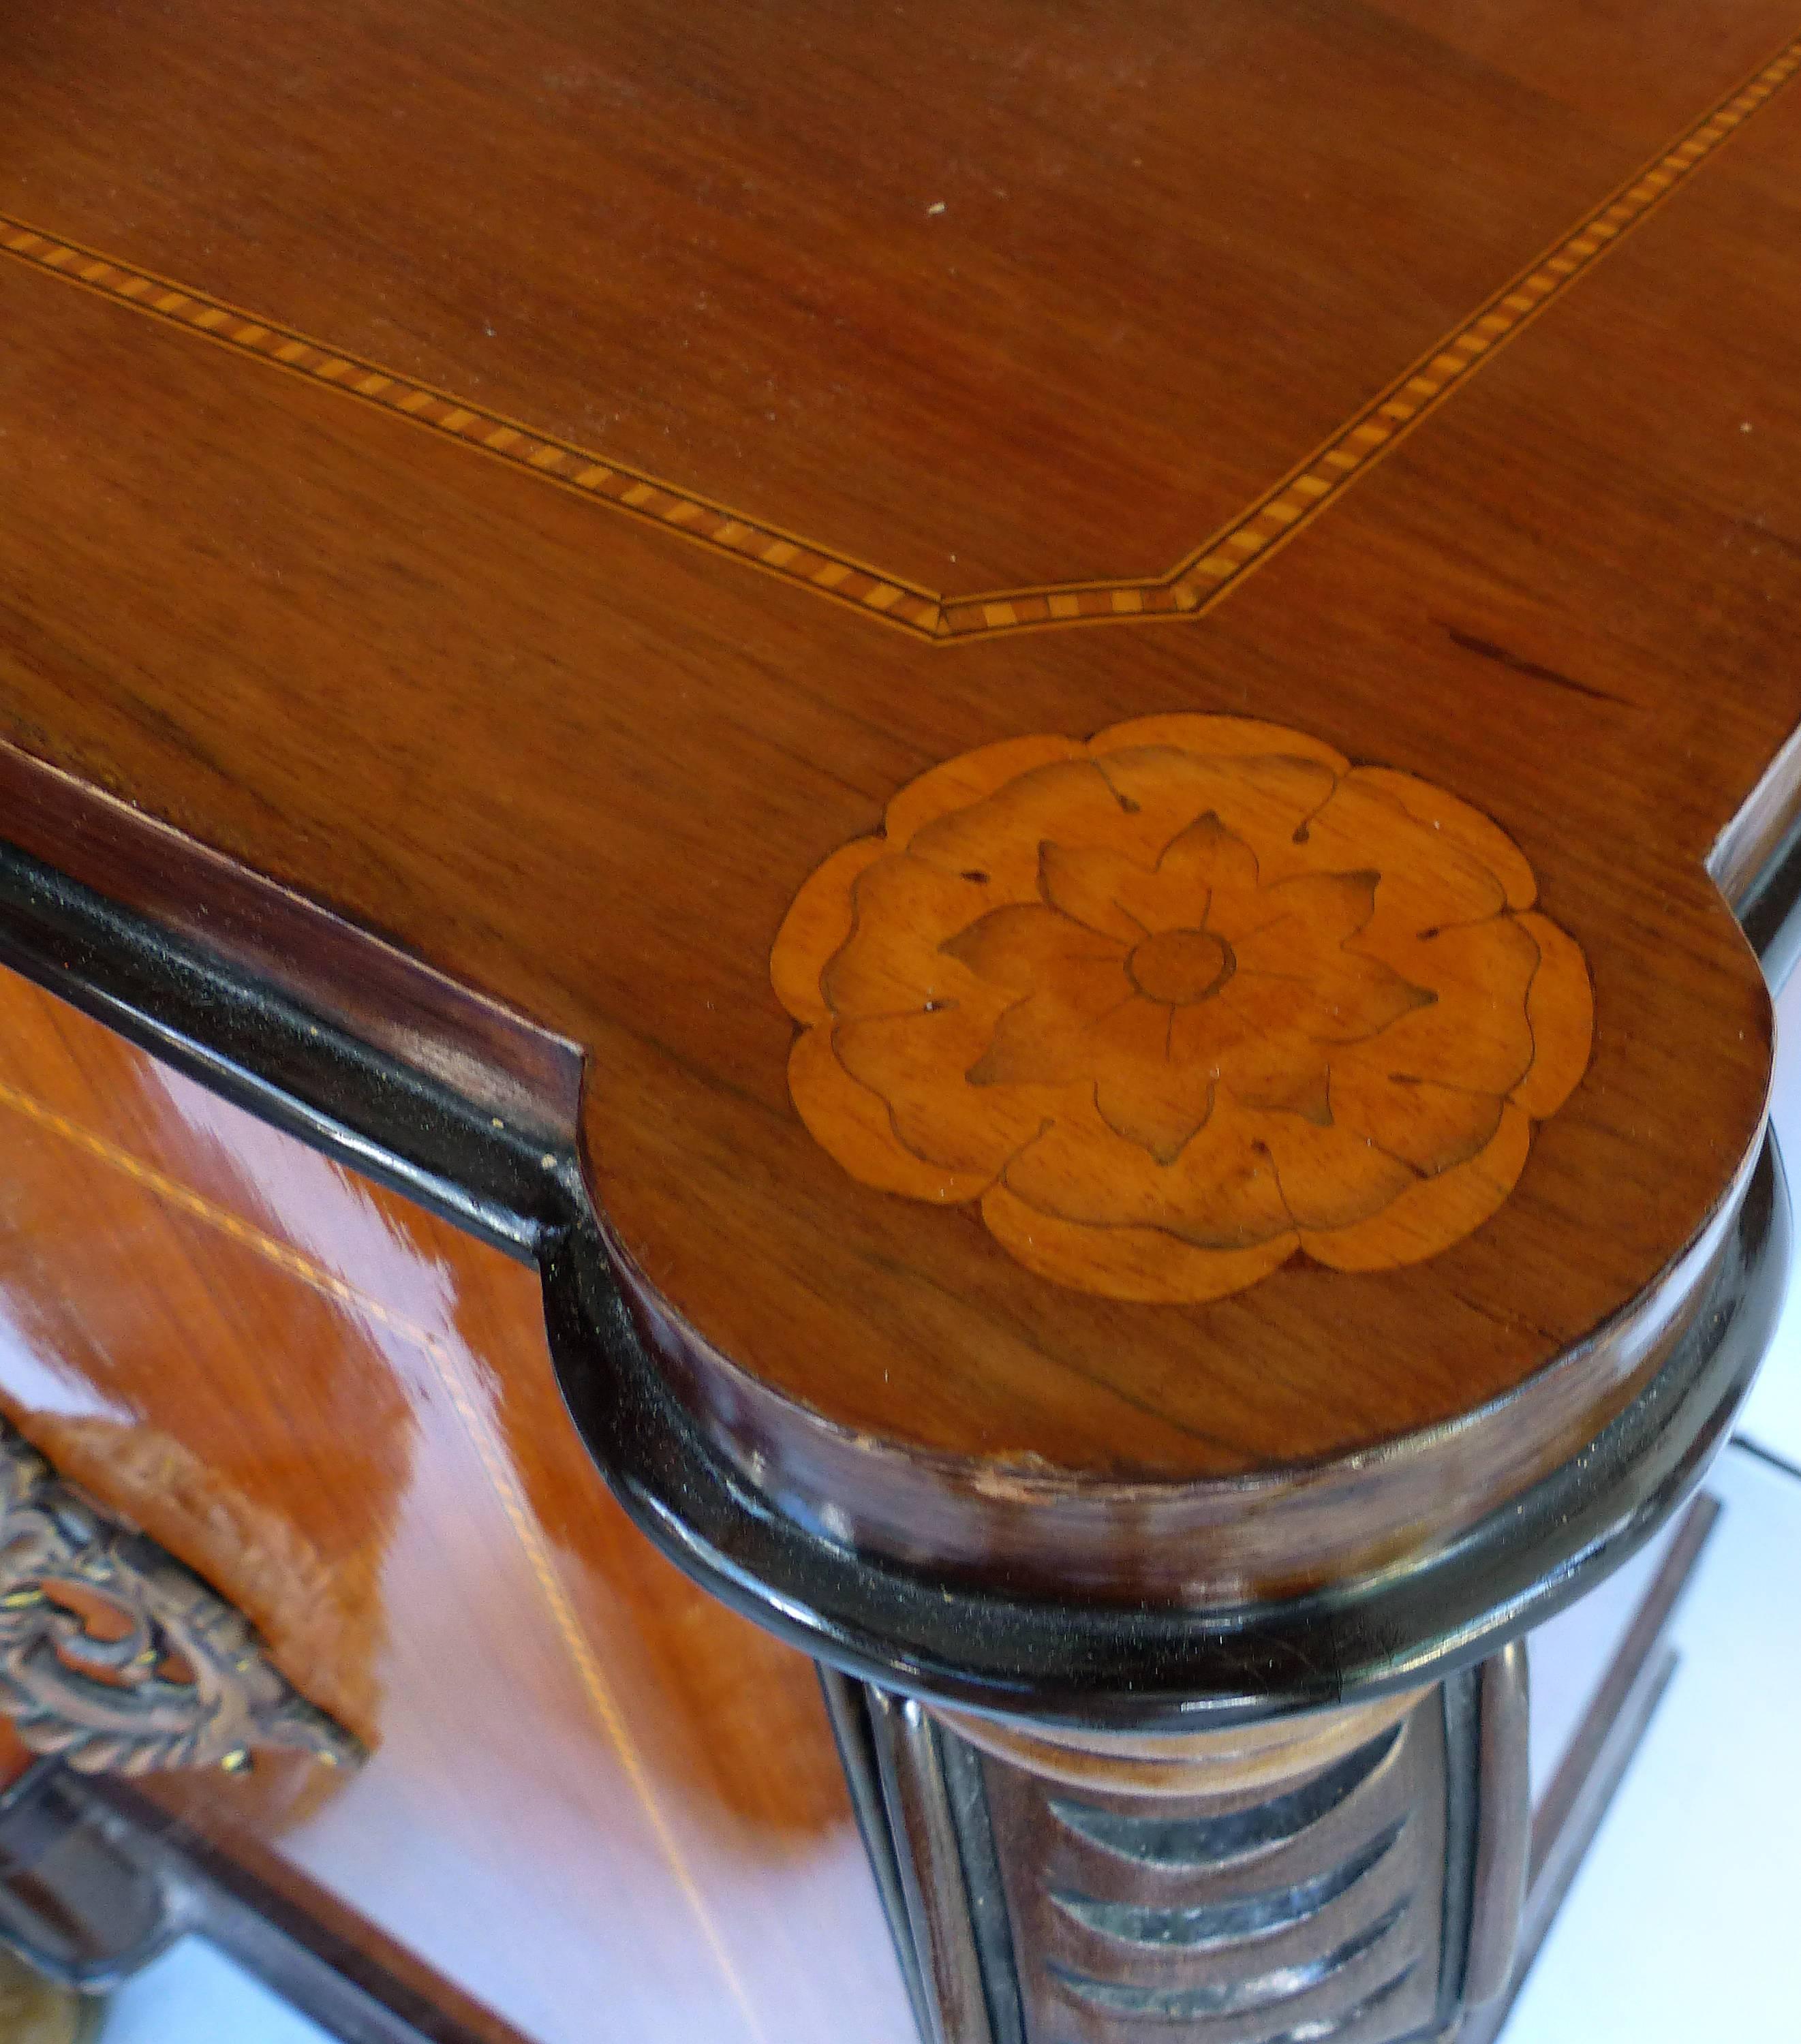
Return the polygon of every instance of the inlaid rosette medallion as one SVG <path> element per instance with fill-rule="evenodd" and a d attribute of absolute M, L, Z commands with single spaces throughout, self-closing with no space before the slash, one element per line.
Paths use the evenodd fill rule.
<path fill-rule="evenodd" d="M 788 1068 L 792 1099 L 814 1138 L 865 1185 L 923 1201 L 976 1204 L 992 1235 L 1029 1270 L 1065 1285 L 1125 1300 L 1203 1302 L 1250 1286 L 1298 1253 L 1340 1270 L 1376 1270 L 1429 1258 L 1478 1228 L 1507 1198 L 1526 1165 L 1533 1125 L 1560 1108 L 1587 1068 L 1593 1029 L 1589 974 L 1576 943 L 1535 907 L 1536 881 L 1522 852 L 1488 817 L 1421 778 L 1349 761 L 1304 733 L 1242 719 L 1174 715 L 1114 725 L 1088 742 L 1038 736 L 985 747 L 929 770 L 890 801 L 883 833 L 845 845 L 812 874 L 789 910 L 772 958 L 776 993 L 802 1027 Z"/>

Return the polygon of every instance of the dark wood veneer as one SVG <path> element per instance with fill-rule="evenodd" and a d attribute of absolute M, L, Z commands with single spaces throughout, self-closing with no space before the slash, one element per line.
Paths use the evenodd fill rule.
<path fill-rule="evenodd" d="M 375 1055 L 308 1133 L 410 1156 L 423 1093 L 379 1109 L 384 1074 L 412 1071 L 464 1110 L 433 1182 L 486 1172 L 480 1119 L 524 1122 L 504 1197 L 533 1212 L 514 1244 L 545 1257 L 571 1395 L 613 1474 L 665 1539 L 753 1601 L 818 1589 L 822 1638 L 944 1671 L 958 1652 L 853 1608 L 858 1573 L 1069 1598 L 1078 1612 L 1147 1594 L 1172 1609 L 1302 1593 L 1468 1550 L 1499 1508 L 1553 1493 L 1611 1424 L 1689 1443 L 1610 1524 L 1668 1502 L 1761 1321 L 1780 1201 L 1748 1195 L 1768 1088 L 1768 992 L 1733 912 L 1793 815 L 1795 386 L 1795 21 L 1764 2 L 1549 23 L 1523 5 L 1448 24 L 1398 5 L 1348 17 L 1302 6 L 1133 10 L 968 18 L 936 1 L 898 37 L 824 0 L 780 22 L 710 3 L 672 29 L 653 9 L 370 7 L 323 35 L 307 10 L 209 3 L 164 36 L 128 17 L 45 16 L 10 48 L 0 290 L 9 492 L 0 503 L 0 732 L 115 804 L 21 766 L 5 782 L 25 848 L 252 977 Z M 1072 1292 L 1021 1266 L 968 1212 L 904 1200 L 853 1178 L 806 1132 L 787 1089 L 791 1023 L 768 983 L 770 947 L 805 879 L 928 769 L 999 742 L 1191 713 L 1258 717 L 1448 792 L 1506 833 L 1593 977 L 1594 1055 L 1493 1217 L 1428 1261 L 1351 1272 L 1295 1260 L 1232 1297 L 1157 1306 Z M 1213 535 L 1262 563 L 1216 603 L 1137 601 Z M 1736 1309 L 1712 1404 L 1672 1420 L 1657 1399 L 1706 1375 L 1706 1313 Z M 1426 1631 L 1518 1617 L 1478 1570 Z M 1355 478 L 1303 516 L 1289 498 L 1356 444 Z M 893 630 L 887 587 L 947 609 Z M 606 1406 L 629 1376 L 643 1393 L 634 1435 Z M 614 1282 L 631 1293 L 656 1366 L 615 1312 Z M 54 916 L 20 947 L 58 971 Z M 289 1032 L 277 1093 L 307 1091 Z M 229 1032 L 194 997 L 190 1043 Z M 542 1197 L 518 1175 L 544 1135 Z"/>

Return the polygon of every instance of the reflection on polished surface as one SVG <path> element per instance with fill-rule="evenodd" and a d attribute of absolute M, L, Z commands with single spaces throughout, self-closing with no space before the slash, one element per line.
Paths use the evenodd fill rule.
<path fill-rule="evenodd" d="M 403 1977 L 425 1983 L 479 2035 L 587 2044 L 598 2009 L 621 2037 L 837 2044 L 848 2006 L 866 2044 L 900 2044 L 910 2023 L 809 1664 L 714 1604 L 647 1547 L 608 1495 L 565 1418 L 545 1347 L 537 1274 L 220 1101 L 20 978 L 0 981 L 0 1108 L 10 1157 L 0 1239 L 0 1408 L 66 1472 L 195 1568 L 254 1622 L 288 1677 L 372 1749 L 354 1779 L 270 1758 L 247 1780 L 210 1775 L 157 1785 L 167 1807 Z"/>

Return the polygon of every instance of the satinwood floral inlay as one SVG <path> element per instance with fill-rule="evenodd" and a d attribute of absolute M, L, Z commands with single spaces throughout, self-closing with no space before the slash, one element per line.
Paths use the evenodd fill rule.
<path fill-rule="evenodd" d="M 1057 1281 L 1121 1298 L 1196 1302 L 1241 1290 L 1300 1251 L 1337 1269 L 1380 1269 L 1431 1257 L 1480 1226 L 1510 1193 L 1526 1162 L 1532 1124 L 1560 1107 L 1587 1066 L 1593 1025 L 1587 969 L 1573 940 L 1533 906 L 1537 888 L 1523 855 L 1490 819 L 1415 776 L 1350 763 L 1303 733 L 1238 719 L 1177 715 L 1114 726 L 1089 743 L 1040 736 L 987 747 L 927 772 L 889 804 L 884 833 L 841 847 L 806 883 L 785 920 L 772 962 L 777 993 L 803 1027 L 789 1066 L 793 1099 L 812 1135 L 856 1178 L 885 1190 L 940 1203 L 976 1201 L 994 1235 L 1024 1265 Z"/>

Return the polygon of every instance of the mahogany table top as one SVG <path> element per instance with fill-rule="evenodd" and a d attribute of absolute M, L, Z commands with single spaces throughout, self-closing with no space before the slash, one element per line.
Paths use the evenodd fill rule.
<path fill-rule="evenodd" d="M 616 1266 L 685 1401 L 748 1473 L 826 1530 L 936 1564 L 1004 1552 L 1026 1578 L 1229 1590 L 1309 1566 L 1238 1546 L 1180 1581 L 1077 1531 L 1009 1535 L 1001 1520 L 1095 1496 L 1130 1526 L 1177 1493 L 1210 1524 L 1298 1469 L 1364 1481 L 1364 1450 L 1436 1438 L 1369 1541 L 1392 1545 L 1452 1495 L 1491 1503 L 1567 1452 L 1626 1398 L 1685 1302 L 1762 1134 L 1772 1029 L 1764 982 L 1730 907 L 1793 813 L 1801 555 L 1801 13 L 1764 0 L 1425 4 L 788 5 L 199 0 L 171 14 L 60 5 L 19 17 L 0 54 L 0 734 L 567 1039 L 586 1059 L 579 1139 Z"/>

